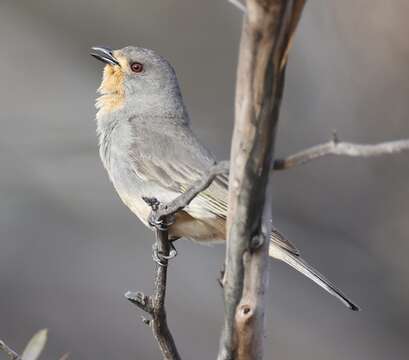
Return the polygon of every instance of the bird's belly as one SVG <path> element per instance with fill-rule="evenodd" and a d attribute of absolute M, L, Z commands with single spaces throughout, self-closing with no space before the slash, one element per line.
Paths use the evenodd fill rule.
<path fill-rule="evenodd" d="M 208 243 L 221 242 L 225 240 L 225 223 L 220 221 L 216 217 L 212 218 L 211 217 L 201 218 L 194 217 L 184 210 L 176 214 L 176 219 L 169 230 L 170 239 L 183 237 L 197 242 Z"/>
<path fill-rule="evenodd" d="M 190 239 L 194 241 L 207 243 L 220 242 L 225 241 L 225 222 L 215 217 L 194 217 L 186 211 L 181 211 L 176 214 L 175 222 L 169 227 L 169 235 L 170 239 L 185 238 Z M 147 195 L 143 194 L 133 194 L 131 195 L 127 193 L 118 191 L 118 193 L 121 199 L 127 206 L 146 226 L 150 227 L 148 220 L 151 209 L 142 199 L 142 196 L 154 195 L 150 194 Z M 165 195 L 166 199 L 169 195 Z"/>
<path fill-rule="evenodd" d="M 179 194 L 167 190 L 153 182 L 145 181 L 134 172 L 131 167 L 123 166 L 119 161 L 112 161 L 112 166 L 108 170 L 110 178 L 119 196 L 124 204 L 146 225 L 148 225 L 148 219 L 151 209 L 149 205 L 142 198 L 156 198 L 159 202 L 164 203 L 168 202 L 177 197 Z"/>

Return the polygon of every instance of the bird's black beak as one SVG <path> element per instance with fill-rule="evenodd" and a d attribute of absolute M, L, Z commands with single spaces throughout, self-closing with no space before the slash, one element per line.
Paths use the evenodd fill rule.
<path fill-rule="evenodd" d="M 112 65 L 116 65 L 120 66 L 120 64 L 117 59 L 113 56 L 113 50 L 105 47 L 91 47 L 92 51 L 90 55 L 105 63 Z"/>

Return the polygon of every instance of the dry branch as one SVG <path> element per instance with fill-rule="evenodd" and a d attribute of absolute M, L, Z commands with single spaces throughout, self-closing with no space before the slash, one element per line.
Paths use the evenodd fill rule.
<path fill-rule="evenodd" d="M 267 263 L 270 228 L 264 219 L 270 212 L 270 197 L 265 193 L 271 169 L 275 135 L 284 84 L 284 77 L 288 48 L 305 2 L 304 0 L 247 0 L 240 46 L 239 63 L 237 73 L 235 117 L 235 124 L 232 144 L 229 187 L 228 236 L 226 254 L 226 268 L 224 280 L 225 319 L 218 358 L 220 360 L 242 360 L 263 359 L 264 319 L 264 295 L 267 289 L 268 278 Z"/>
<path fill-rule="evenodd" d="M 378 156 L 397 153 L 409 150 L 409 139 L 385 142 L 374 144 L 360 144 L 345 142 L 339 142 L 337 138 L 332 139 L 334 140 L 310 148 L 302 151 L 283 159 L 276 159 L 274 162 L 274 170 L 284 170 L 305 164 L 309 162 L 328 155 L 336 155 L 354 157 L 367 157 Z"/>
<path fill-rule="evenodd" d="M 0 340 L 0 350 L 4 352 L 11 360 L 21 360 L 21 357 L 12 349 L 4 342 Z"/>
<path fill-rule="evenodd" d="M 154 284 L 153 295 L 147 296 L 140 292 L 128 292 L 124 295 L 128 300 L 151 316 L 151 320 L 144 320 L 145 323 L 151 327 L 154 336 L 162 353 L 164 359 L 169 360 L 180 360 L 180 356 L 167 323 L 167 318 L 165 306 L 165 302 L 167 282 L 167 276 L 168 260 L 170 256 L 171 244 L 168 238 L 168 231 L 167 226 L 169 217 L 163 216 L 161 226 L 155 228 L 156 241 L 154 249 L 157 258 L 155 268 Z M 159 203 L 153 199 L 149 199 L 153 214 L 157 211 Z"/>

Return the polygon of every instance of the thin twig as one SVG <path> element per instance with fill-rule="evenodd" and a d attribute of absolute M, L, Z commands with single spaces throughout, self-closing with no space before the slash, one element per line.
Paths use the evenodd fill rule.
<path fill-rule="evenodd" d="M 238 0 L 228 0 L 228 2 L 229 2 L 237 8 L 244 14 L 245 14 L 247 10 L 245 5 L 243 4 Z"/>
<path fill-rule="evenodd" d="M 168 237 L 168 231 L 156 229 L 156 240 L 158 247 L 158 252 L 164 255 L 163 259 L 161 259 L 162 264 L 156 264 L 156 273 L 154 285 L 154 293 L 152 299 L 151 297 L 153 310 L 152 313 L 152 329 L 155 337 L 160 347 L 165 359 L 174 360 L 180 360 L 180 356 L 177 349 L 172 335 L 168 327 L 165 306 L 165 302 L 167 278 L 167 271 L 168 261 L 166 258 L 170 252 L 170 243 Z"/>
<path fill-rule="evenodd" d="M 156 260 L 155 270 L 153 296 L 147 296 L 140 292 L 127 292 L 125 295 L 127 299 L 139 308 L 147 313 L 151 316 L 152 320 L 143 319 L 145 323 L 151 326 L 153 334 L 160 348 L 164 359 L 169 360 L 180 360 L 180 356 L 177 349 L 172 335 L 167 324 L 167 319 L 165 307 L 165 303 L 167 280 L 167 276 L 168 260 L 170 252 L 170 242 L 168 238 L 167 221 L 167 217 L 162 217 L 163 222 L 160 228 L 155 228 L 156 242 L 156 249 L 157 253 L 161 258 Z M 157 210 L 159 203 L 156 203 L 155 207 L 152 206 L 152 211 Z"/>
<path fill-rule="evenodd" d="M 0 350 L 4 352 L 11 360 L 21 360 L 21 358 L 19 354 L 18 354 L 6 344 L 5 343 L 5 342 L 0 340 Z"/>
<path fill-rule="evenodd" d="M 274 162 L 274 170 L 285 170 L 308 163 L 309 162 L 328 155 L 334 155 L 356 157 L 367 157 L 378 156 L 397 153 L 409 150 L 409 139 L 385 142 L 374 144 L 360 144 L 345 142 L 339 142 L 336 138 L 329 142 L 314 146 L 283 159 L 276 159 Z"/>

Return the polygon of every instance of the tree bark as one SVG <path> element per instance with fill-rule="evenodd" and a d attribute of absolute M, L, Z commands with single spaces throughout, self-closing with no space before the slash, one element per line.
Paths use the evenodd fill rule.
<path fill-rule="evenodd" d="M 229 188 L 228 238 L 226 252 L 226 267 L 224 282 L 225 319 L 218 359 L 223 360 L 233 359 L 242 360 L 263 359 L 264 319 L 264 300 L 268 282 L 267 260 L 271 228 L 268 221 L 264 221 L 270 214 L 271 198 L 266 190 L 273 162 L 274 142 L 283 90 L 288 48 L 305 2 L 304 0 L 287 1 L 283 0 L 248 0 L 242 29 L 236 87 L 235 124 L 232 143 Z"/>

